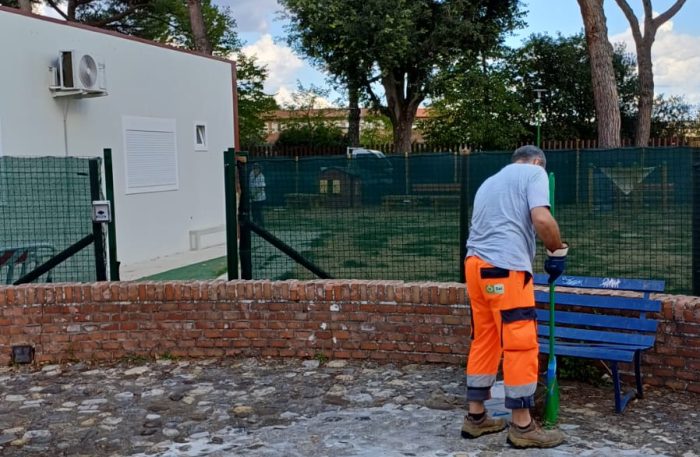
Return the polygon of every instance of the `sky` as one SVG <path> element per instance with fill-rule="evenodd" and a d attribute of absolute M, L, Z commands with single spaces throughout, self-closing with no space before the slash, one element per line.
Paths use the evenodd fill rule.
<path fill-rule="evenodd" d="M 282 7 L 274 0 L 213 0 L 217 4 L 230 7 L 237 22 L 239 35 L 245 44 L 243 52 L 257 57 L 259 62 L 267 66 L 270 75 L 265 87 L 267 93 L 274 94 L 279 103 L 289 102 L 299 80 L 306 88 L 311 84 L 327 87 L 325 75 L 314 68 L 300 56 L 296 55 L 287 45 Z M 656 40 L 652 49 L 656 92 L 668 95 L 684 95 L 691 104 L 700 104 L 700 12 L 700 0 L 687 0 L 686 4 L 674 18 L 657 31 Z M 569 35 L 582 32 L 583 25 L 577 0 L 524 0 L 526 27 L 517 31 L 505 40 L 508 45 L 517 46 L 531 34 L 540 33 Z M 605 6 L 609 37 L 612 42 L 626 42 L 628 51 L 633 52 L 635 47 L 629 24 L 614 0 L 605 0 Z M 667 10 L 674 0 L 653 0 L 654 11 L 658 13 Z M 641 19 L 642 13 L 641 0 L 627 0 Z M 333 102 L 337 95 L 331 95 L 329 100 Z"/>

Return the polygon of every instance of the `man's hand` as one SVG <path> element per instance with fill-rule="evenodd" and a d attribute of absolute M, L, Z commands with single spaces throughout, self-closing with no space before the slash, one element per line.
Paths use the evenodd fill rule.
<path fill-rule="evenodd" d="M 547 258 L 544 264 L 544 269 L 549 274 L 548 283 L 552 284 L 562 275 L 566 267 L 566 259 L 569 247 L 567 243 L 563 243 L 562 247 L 552 252 L 552 251 L 547 250 Z"/>

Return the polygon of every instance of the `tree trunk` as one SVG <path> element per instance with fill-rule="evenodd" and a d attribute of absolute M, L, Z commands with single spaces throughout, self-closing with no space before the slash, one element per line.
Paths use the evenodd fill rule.
<path fill-rule="evenodd" d="M 195 49 L 200 52 L 211 55 L 212 53 L 212 47 L 209 41 L 206 28 L 203 17 L 201 4 L 201 0 L 187 0 L 190 23 L 194 41 Z"/>
<path fill-rule="evenodd" d="M 359 89 L 357 85 L 351 82 L 348 85 L 349 113 L 348 118 L 348 140 L 350 146 L 355 147 L 360 146 L 360 125 L 361 111 L 359 107 Z"/>
<path fill-rule="evenodd" d="M 395 153 L 410 153 L 412 144 L 412 128 L 415 117 L 415 111 L 411 113 L 404 111 L 394 124 L 392 121 L 393 129 L 393 134 Z"/>
<path fill-rule="evenodd" d="M 672 18 L 685 4 L 686 0 L 676 0 L 668 10 L 654 17 L 651 0 L 643 0 L 644 18 L 644 26 L 643 35 L 636 15 L 626 0 L 615 0 L 630 24 L 636 47 L 638 75 L 638 109 L 635 136 L 635 146 L 644 147 L 649 145 L 651 121 L 654 97 L 654 89 L 653 68 L 651 54 L 651 50 L 655 37 L 656 32 L 661 25 Z"/>
<path fill-rule="evenodd" d="M 21 10 L 30 13 L 32 13 L 32 7 L 31 0 L 18 0 L 19 8 Z"/>
<path fill-rule="evenodd" d="M 76 0 L 68 0 L 66 10 L 66 17 L 68 21 L 75 21 L 76 19 L 77 5 L 78 7 Z"/>
<path fill-rule="evenodd" d="M 638 109 L 635 133 L 635 146 L 640 147 L 647 147 L 649 142 L 654 95 L 654 86 L 653 71 L 651 55 L 651 44 L 640 46 L 638 43 L 637 48 L 638 80 Z"/>
<path fill-rule="evenodd" d="M 620 133 L 621 121 L 618 95 L 612 58 L 613 54 L 613 49 L 608 39 L 606 20 L 603 9 L 603 0 L 578 0 L 585 27 L 585 33 L 590 55 L 592 79 L 598 135 L 598 148 L 613 148 L 620 147 Z"/>
<path fill-rule="evenodd" d="M 399 153 L 410 153 L 412 141 L 412 129 L 418 107 L 424 98 L 422 94 L 412 89 L 416 84 L 411 82 L 417 80 L 417 76 L 412 77 L 408 74 L 398 76 L 394 75 L 388 75 L 382 78 L 382 84 L 384 88 L 387 106 L 383 113 L 387 114 L 392 124 L 394 143 L 394 152 Z M 404 91 L 404 84 L 406 88 Z"/>

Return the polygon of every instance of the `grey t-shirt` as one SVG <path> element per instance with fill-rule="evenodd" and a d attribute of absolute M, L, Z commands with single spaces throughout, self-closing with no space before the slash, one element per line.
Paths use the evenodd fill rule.
<path fill-rule="evenodd" d="M 497 173 L 486 180 L 479 188 L 475 197 L 471 224 L 467 246 L 467 256 L 475 255 L 497 267 L 511 270 L 532 272 L 532 264 L 536 251 L 536 235 L 530 212 L 534 207 L 549 207 L 549 189 L 547 173 L 540 165 L 514 163 L 506 166 Z"/>

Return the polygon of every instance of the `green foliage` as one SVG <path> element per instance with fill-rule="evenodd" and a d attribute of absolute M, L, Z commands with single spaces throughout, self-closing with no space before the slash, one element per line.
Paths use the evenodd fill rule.
<path fill-rule="evenodd" d="M 347 144 L 347 138 L 341 129 L 326 122 L 320 118 L 308 118 L 302 121 L 295 121 L 288 123 L 282 131 L 277 141 L 277 145 L 292 146 L 342 146 Z"/>
<path fill-rule="evenodd" d="M 478 149 L 491 150 L 510 149 L 528 132 L 523 122 L 526 112 L 521 102 L 521 95 L 514 90 L 511 73 L 502 60 L 494 60 L 481 56 L 478 60 L 470 59 L 463 60 L 446 73 L 441 81 L 443 96 L 435 101 L 431 107 L 431 117 L 420 125 L 429 143 L 446 144 L 469 143 Z"/>
<path fill-rule="evenodd" d="M 289 29 L 289 43 L 337 78 L 358 84 L 375 107 L 391 120 L 395 138 L 402 148 L 410 141 L 411 125 L 418 106 L 427 97 L 437 95 L 435 81 L 439 69 L 451 65 L 455 59 L 475 51 L 490 49 L 501 42 L 505 31 L 511 30 L 520 24 L 519 2 L 515 0 L 401 0 L 390 2 L 379 0 L 348 1 L 342 0 L 279 0 L 287 10 L 290 23 Z M 384 104 L 375 90 L 374 81 L 382 84 L 384 91 Z"/>
<path fill-rule="evenodd" d="M 292 95 L 292 101 L 285 106 L 291 117 L 281 126 L 282 130 L 277 141 L 277 145 L 292 146 L 342 146 L 347 144 L 347 138 L 343 131 L 324 115 L 324 111 L 315 108 L 320 102 L 328 96 L 329 91 L 312 85 L 308 88 L 299 83 L 297 89 Z"/>
<path fill-rule="evenodd" d="M 318 361 L 320 365 L 325 365 L 328 361 L 328 356 L 323 352 L 319 351 L 314 354 L 314 359 Z"/>
<path fill-rule="evenodd" d="M 558 375 L 562 379 L 575 380 L 584 382 L 598 386 L 605 384 L 604 371 L 591 360 L 568 357 L 558 357 L 557 362 Z"/>
<path fill-rule="evenodd" d="M 362 120 L 362 126 L 360 132 L 360 143 L 363 145 L 369 145 L 390 144 L 393 140 L 391 125 L 391 121 L 385 115 L 377 114 L 367 114 Z"/>
<path fill-rule="evenodd" d="M 652 114 L 651 127 L 651 137 L 661 138 L 678 137 L 684 137 L 700 130 L 700 120 L 699 107 L 688 104 L 683 96 L 671 96 L 667 98 L 662 94 L 655 98 Z"/>
<path fill-rule="evenodd" d="M 584 35 L 568 36 L 531 35 L 518 49 L 500 49 L 491 54 L 482 54 L 477 58 L 463 59 L 442 74 L 439 81 L 442 96 L 434 99 L 432 105 L 434 116 L 423 127 L 429 141 L 446 144 L 467 142 L 481 149 L 509 149 L 521 142 L 535 142 L 536 114 L 539 108 L 535 89 L 547 89 L 542 97 L 541 108 L 543 113 L 542 134 L 543 139 L 595 138 L 596 134 L 595 113 L 589 56 Z M 620 96 L 623 122 L 628 128 L 622 134 L 629 136 L 632 126 L 636 81 L 634 60 L 621 44 L 615 47 L 614 63 Z"/>

